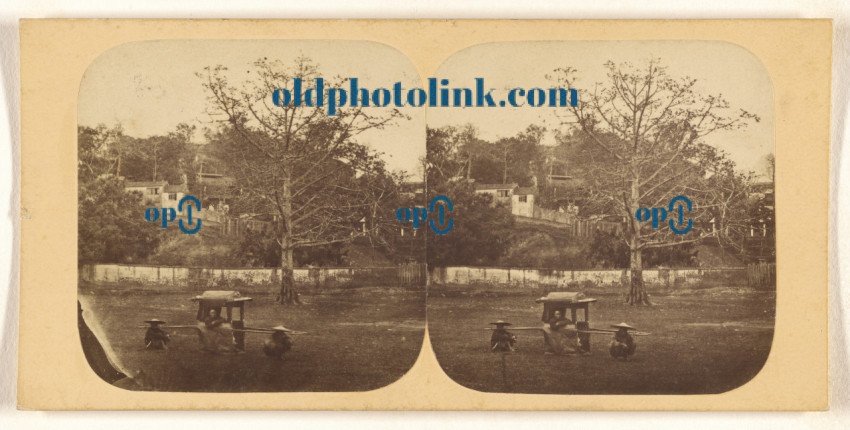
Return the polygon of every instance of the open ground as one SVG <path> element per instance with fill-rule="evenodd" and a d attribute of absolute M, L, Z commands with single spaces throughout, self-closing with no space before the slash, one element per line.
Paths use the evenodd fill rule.
<path fill-rule="evenodd" d="M 489 392 L 595 394 L 688 394 L 725 392 L 743 385 L 757 374 L 767 359 L 772 344 L 775 310 L 775 293 L 727 288 L 712 288 L 665 295 L 652 295 L 653 306 L 645 307 L 625 305 L 622 294 L 587 294 L 600 300 L 590 308 L 591 328 L 607 328 L 611 324 L 626 322 L 652 335 L 636 337 L 637 353 L 628 361 L 617 361 L 608 354 L 609 335 L 592 335 L 590 355 L 545 356 L 542 335 L 535 331 L 517 331 L 518 351 L 506 354 L 490 353 L 488 323 L 502 318 L 519 326 L 541 326 L 542 306 L 533 301 L 546 293 L 541 291 L 516 294 L 430 290 L 428 302 L 429 336 L 439 362 L 446 373 L 459 384 L 477 390 Z"/>
<path fill-rule="evenodd" d="M 195 330 L 170 330 L 172 341 L 167 351 L 145 351 L 143 320 L 155 317 L 176 325 L 195 324 L 197 305 L 191 301 L 192 293 L 109 290 L 102 286 L 85 285 L 80 288 L 80 298 L 89 324 L 124 370 L 134 375 L 141 372 L 137 379 L 145 390 L 185 392 L 260 392 L 323 391 L 366 391 L 386 386 L 405 374 L 417 359 L 423 341 L 425 322 L 424 291 L 393 288 L 364 288 L 305 293 L 300 297 L 304 305 L 279 306 L 269 294 L 249 295 L 255 299 L 246 306 L 246 325 L 250 327 L 270 327 L 282 324 L 292 329 L 309 332 L 294 337 L 294 347 L 280 361 L 263 355 L 262 345 L 269 335 L 250 333 L 246 334 L 246 353 L 207 354 L 202 352 Z"/>

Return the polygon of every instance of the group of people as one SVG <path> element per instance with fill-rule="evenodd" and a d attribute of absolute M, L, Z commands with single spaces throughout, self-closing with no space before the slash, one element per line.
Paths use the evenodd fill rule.
<path fill-rule="evenodd" d="M 235 351 L 235 346 L 232 334 L 232 329 L 225 319 L 220 316 L 218 309 L 210 309 L 209 313 L 198 325 L 198 330 L 200 340 L 204 350 L 208 352 L 231 351 Z M 155 319 L 145 321 L 149 326 L 144 336 L 145 349 L 160 350 L 168 349 L 168 344 L 171 340 L 170 336 L 163 328 L 164 321 Z"/>
<path fill-rule="evenodd" d="M 579 332 L 580 328 L 564 330 L 564 328 L 577 323 L 565 317 L 562 311 L 556 309 L 543 329 L 547 354 L 554 354 L 585 353 L 589 351 L 581 342 L 587 342 L 588 333 L 581 337 Z M 636 347 L 634 340 L 629 331 L 635 329 L 624 322 L 610 327 L 617 329 L 609 346 L 609 352 L 612 357 L 619 359 L 627 359 L 634 354 Z M 516 351 L 516 336 L 507 329 L 513 324 L 502 320 L 490 323 L 495 326 L 490 340 L 491 352 L 511 352 Z"/>
<path fill-rule="evenodd" d="M 198 322 L 198 332 L 203 351 L 211 353 L 228 352 L 237 352 L 232 326 L 220 314 L 218 309 L 212 308 L 203 320 Z M 264 342 L 263 351 L 268 356 L 281 359 L 283 354 L 292 348 L 292 340 L 288 334 L 289 330 L 282 326 L 273 327 L 270 338 Z M 149 324 L 144 340 L 146 349 L 157 350 L 163 350 L 168 349 L 168 344 L 171 339 L 169 335 L 162 326 L 166 322 L 156 319 L 144 321 Z"/>

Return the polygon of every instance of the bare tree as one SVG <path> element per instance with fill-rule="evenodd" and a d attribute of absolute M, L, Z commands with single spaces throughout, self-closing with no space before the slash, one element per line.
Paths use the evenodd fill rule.
<path fill-rule="evenodd" d="M 585 148 L 590 167 L 586 176 L 593 193 L 626 219 L 625 237 L 630 253 L 630 290 L 626 301 L 631 304 L 649 304 L 642 275 L 642 252 L 647 249 L 669 247 L 697 241 L 717 233 L 697 228 L 690 237 L 675 236 L 665 228 L 655 229 L 636 220 L 635 213 L 639 208 L 663 206 L 673 196 L 684 194 L 693 199 L 700 208 L 728 205 L 731 195 L 712 188 L 715 183 L 703 162 L 707 155 L 723 156 L 704 143 L 703 138 L 716 132 L 740 129 L 759 117 L 743 110 L 734 110 L 721 95 L 703 95 L 697 92 L 697 79 L 672 77 L 656 58 L 640 66 L 607 62 L 607 83 L 598 83 L 583 93 L 578 105 L 568 109 L 562 119 Z M 575 88 L 577 71 L 570 67 L 557 69 L 551 78 L 561 85 Z"/>
<path fill-rule="evenodd" d="M 402 116 L 398 110 L 379 109 L 379 115 L 361 107 L 341 109 L 333 116 L 328 116 L 323 107 L 277 106 L 272 103 L 272 93 L 279 88 L 293 89 L 295 79 L 300 77 L 304 88 L 312 88 L 320 75 L 318 69 L 308 58 L 300 57 L 290 66 L 264 58 L 257 60 L 245 80 L 236 87 L 229 82 L 227 68 L 220 66 L 206 68 L 199 75 L 208 94 L 209 113 L 221 126 L 217 137 L 229 153 L 226 160 L 242 191 L 243 212 L 271 219 L 274 223 L 277 242 L 281 249 L 279 302 L 292 303 L 298 300 L 293 287 L 293 251 L 300 248 L 322 246 L 346 242 L 368 234 L 359 221 L 375 204 L 366 200 L 369 195 L 384 195 L 379 191 L 364 192 L 357 185 L 357 177 L 383 169 L 383 163 L 367 148 L 356 141 L 357 136 L 368 130 L 383 128 Z M 340 87 L 345 81 L 338 80 L 327 85 Z"/>
<path fill-rule="evenodd" d="M 111 174 L 117 177 L 121 177 L 121 141 L 124 137 L 120 124 L 111 129 L 102 124 L 94 128 L 88 127 L 78 127 L 79 167 L 79 175 L 81 180 L 90 180 L 105 174 Z"/>

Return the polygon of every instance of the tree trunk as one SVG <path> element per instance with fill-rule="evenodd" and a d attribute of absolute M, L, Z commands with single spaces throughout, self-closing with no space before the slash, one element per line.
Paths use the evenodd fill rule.
<path fill-rule="evenodd" d="M 645 289 L 645 286 L 642 274 L 642 249 L 635 247 L 631 247 L 630 252 L 630 286 L 627 301 L 630 305 L 650 305 L 649 299 Z"/>
<path fill-rule="evenodd" d="M 506 145 L 504 152 L 503 180 L 503 184 L 507 184 L 507 172 L 508 166 L 507 168 L 508 162 L 507 158 L 508 156 L 508 150 Z"/>
<path fill-rule="evenodd" d="M 291 223 L 292 215 L 291 192 L 289 184 L 289 178 L 287 177 L 283 185 L 281 208 L 281 229 L 280 238 L 281 250 L 280 267 L 281 271 L 280 282 L 280 289 L 277 301 L 282 305 L 300 303 L 294 284 L 294 266 L 292 240 L 292 227 Z"/>
<path fill-rule="evenodd" d="M 294 285 L 294 275 L 293 252 L 291 248 L 287 249 L 282 249 L 280 265 L 281 272 L 280 281 L 280 286 L 278 302 L 281 304 L 293 304 L 298 302 L 297 294 Z"/>
<path fill-rule="evenodd" d="M 157 181 L 157 161 L 158 163 L 157 150 L 155 145 L 154 147 L 154 152 L 153 157 L 154 155 L 153 164 L 153 176 L 152 181 Z"/>
<path fill-rule="evenodd" d="M 627 199 L 626 206 L 630 209 L 629 220 L 629 227 L 628 231 L 629 235 L 630 265 L 630 282 L 629 291 L 626 302 L 631 305 L 650 305 L 642 274 L 642 258 L 641 237 L 640 225 L 635 217 L 635 213 L 639 207 L 639 198 L 640 194 L 638 186 L 639 181 L 637 175 L 632 181 L 630 196 Z"/>

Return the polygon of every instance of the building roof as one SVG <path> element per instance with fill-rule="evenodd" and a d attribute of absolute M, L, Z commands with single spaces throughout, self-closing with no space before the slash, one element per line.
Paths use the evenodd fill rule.
<path fill-rule="evenodd" d="M 546 296 L 536 299 L 535 302 L 540 303 L 588 303 L 598 301 L 595 299 L 585 297 L 584 293 L 580 292 L 551 292 Z"/>
<path fill-rule="evenodd" d="M 188 190 L 186 185 L 184 184 L 180 184 L 176 185 L 165 185 L 164 190 L 165 193 L 186 193 Z"/>
<path fill-rule="evenodd" d="M 533 187 L 519 187 L 515 190 L 514 191 L 514 195 L 535 195 L 537 190 Z"/>
<path fill-rule="evenodd" d="M 536 301 L 568 301 L 570 302 L 585 298 L 584 293 L 580 292 L 551 292 L 546 296 L 542 297 Z"/>
<path fill-rule="evenodd" d="M 163 187 L 167 185 L 167 181 L 126 181 L 124 185 L 126 189 L 127 188 L 138 188 L 159 187 Z"/>
<path fill-rule="evenodd" d="M 217 176 L 219 177 L 211 176 L 205 177 L 198 177 L 198 184 L 205 185 L 225 187 L 235 186 L 236 180 L 234 178 L 227 176 Z"/>
<path fill-rule="evenodd" d="M 249 301 L 253 299 L 247 297 L 243 297 L 238 291 L 216 290 L 208 290 L 203 292 L 203 294 L 195 296 L 192 300 L 195 301 L 224 302 L 224 303 L 228 302 Z"/>
<path fill-rule="evenodd" d="M 762 182 L 758 182 L 751 184 L 752 191 L 765 193 L 766 192 L 774 192 L 774 183 L 770 181 L 764 181 Z"/>
<path fill-rule="evenodd" d="M 403 182 L 399 185 L 402 190 L 409 191 L 424 189 L 425 185 L 425 183 L 421 181 L 411 181 L 407 182 Z"/>
<path fill-rule="evenodd" d="M 512 183 L 508 184 L 476 184 L 475 187 L 476 191 L 483 190 L 502 190 L 506 189 L 511 190 L 517 187 L 517 183 Z"/>

